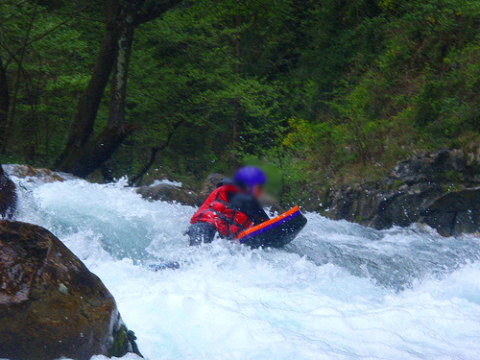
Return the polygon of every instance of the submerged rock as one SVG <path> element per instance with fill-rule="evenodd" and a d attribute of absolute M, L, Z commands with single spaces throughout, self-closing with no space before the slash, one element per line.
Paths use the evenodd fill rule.
<path fill-rule="evenodd" d="M 17 197 L 16 194 L 16 188 L 14 183 L 9 179 L 7 175 L 0 164 L 0 218 L 9 218 L 13 213 L 15 209 Z"/>
<path fill-rule="evenodd" d="M 139 353 L 134 341 L 134 335 L 126 329 L 118 311 L 113 297 L 97 276 L 90 272 L 86 267 L 64 244 L 48 231 L 38 226 L 18 222 L 0 221 L 0 357 L 15 360 L 57 359 L 63 357 L 85 360 L 96 354 L 122 356 L 128 352 L 135 352 Z"/>
<path fill-rule="evenodd" d="M 380 182 L 359 184 L 348 184 L 332 190 L 328 193 L 326 202 L 323 206 L 326 216 L 335 219 L 342 219 L 381 229 L 389 228 L 395 225 L 400 226 L 408 226 L 416 222 L 426 224 L 434 228 L 442 235 L 446 236 L 480 232 L 480 173 L 478 164 L 471 160 L 467 161 L 463 152 L 455 150 L 440 150 L 432 153 L 421 152 L 416 154 L 409 159 L 401 162 L 384 178 Z"/>

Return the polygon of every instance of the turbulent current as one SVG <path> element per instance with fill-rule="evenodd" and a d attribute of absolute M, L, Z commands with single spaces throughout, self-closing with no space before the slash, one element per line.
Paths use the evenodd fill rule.
<path fill-rule="evenodd" d="M 184 233 L 194 209 L 186 206 L 144 200 L 121 181 L 107 185 L 92 184 L 81 180 L 51 183 L 14 179 L 21 190 L 16 220 L 38 224 L 53 232 L 99 276 L 114 296 L 126 324 L 136 332 L 140 349 L 147 359 L 412 359 L 480 359 L 480 239 L 475 237 L 445 238 L 428 229 L 417 227 L 379 231 L 341 221 L 332 221 L 314 213 L 306 214 L 309 222 L 299 237 L 284 250 L 252 250 L 220 240 L 198 248 L 189 248 Z M 147 265 L 176 260 L 182 265 L 177 270 L 151 271 Z M 129 355 L 124 359 L 138 359 Z"/>

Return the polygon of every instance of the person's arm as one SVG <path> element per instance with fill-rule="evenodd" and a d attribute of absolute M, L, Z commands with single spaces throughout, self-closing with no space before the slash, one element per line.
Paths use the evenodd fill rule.
<path fill-rule="evenodd" d="M 239 211 L 243 213 L 256 225 L 257 225 L 270 219 L 257 200 L 252 196 L 248 194 L 237 193 L 232 196 L 230 200 L 230 207 L 234 210 Z"/>

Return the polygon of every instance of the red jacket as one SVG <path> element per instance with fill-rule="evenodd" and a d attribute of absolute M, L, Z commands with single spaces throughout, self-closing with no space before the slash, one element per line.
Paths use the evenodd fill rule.
<path fill-rule="evenodd" d="M 191 220 L 191 224 L 199 222 L 205 222 L 214 225 L 218 232 L 224 237 L 232 239 L 236 237 L 240 232 L 252 226 L 252 223 L 246 215 L 238 210 L 230 209 L 228 200 L 231 194 L 241 192 L 235 185 L 226 184 L 221 186 L 211 193 L 199 209 L 194 215 Z"/>

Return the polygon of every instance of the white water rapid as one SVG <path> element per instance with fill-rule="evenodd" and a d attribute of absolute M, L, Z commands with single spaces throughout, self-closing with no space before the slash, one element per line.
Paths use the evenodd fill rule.
<path fill-rule="evenodd" d="M 307 214 L 309 222 L 299 237 L 284 250 L 252 250 L 220 240 L 198 248 L 189 248 L 184 233 L 194 208 L 144 200 L 121 181 L 108 185 L 92 184 L 82 180 L 50 183 L 13 178 L 20 188 L 20 199 L 16 219 L 41 225 L 54 233 L 99 276 L 115 297 L 122 316 L 129 328 L 136 332 L 139 347 L 147 359 L 276 359 L 480 359 L 480 239 L 470 236 L 444 239 L 431 230 L 416 227 L 378 231 L 342 221 L 332 221 L 313 213 Z M 147 264 L 173 260 L 181 263 L 180 269 L 155 272 L 148 269 Z M 123 359 L 138 359 L 131 354 Z"/>

